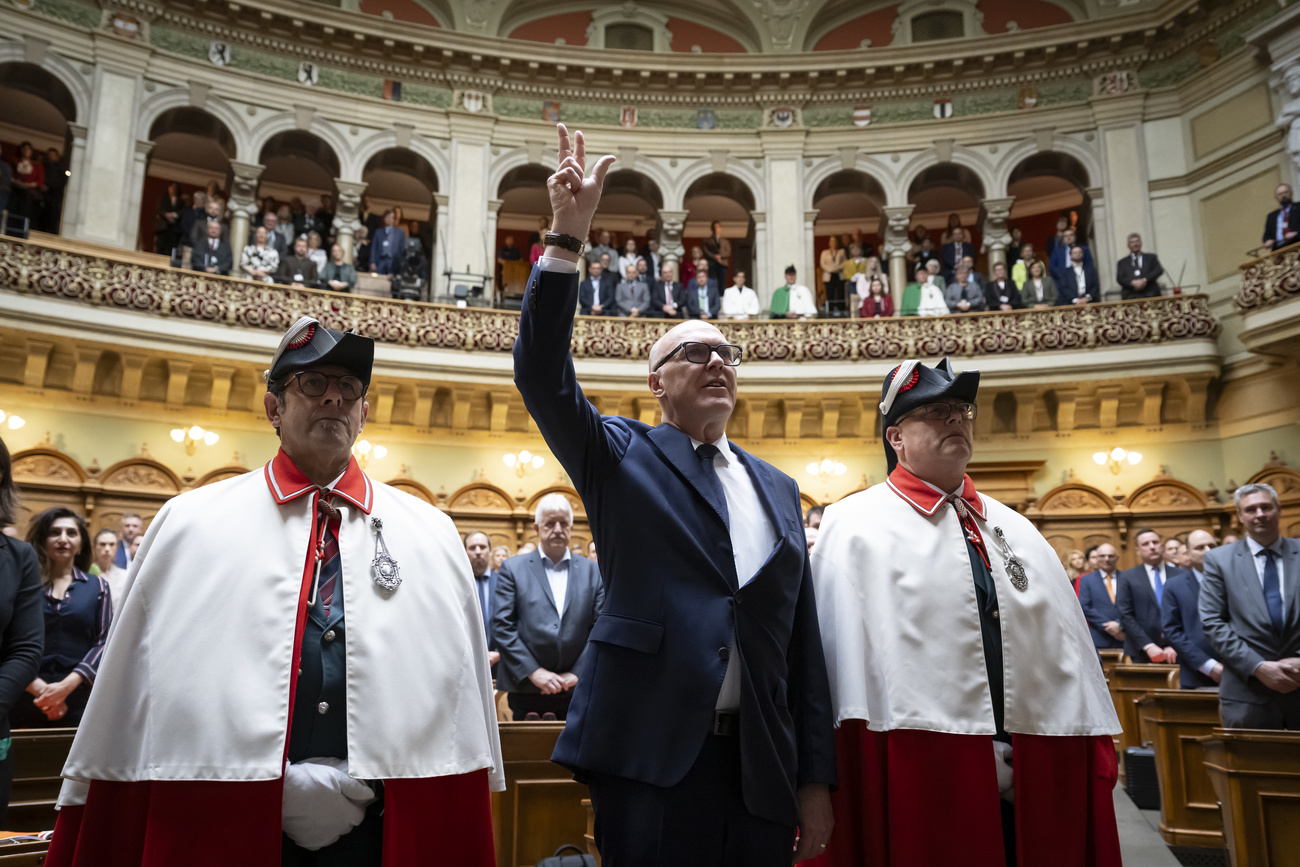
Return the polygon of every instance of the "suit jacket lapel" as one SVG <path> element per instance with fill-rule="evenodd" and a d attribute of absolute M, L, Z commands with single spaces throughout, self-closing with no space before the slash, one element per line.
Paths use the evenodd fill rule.
<path fill-rule="evenodd" d="M 542 560 L 541 548 L 530 553 L 529 566 L 536 580 L 553 608 L 556 607 L 556 601 L 550 585 L 548 576 Z"/>
<path fill-rule="evenodd" d="M 1300 582 L 1300 544 L 1296 540 L 1283 537 L 1282 542 L 1284 554 L 1283 559 L 1283 579 L 1285 583 L 1284 620 L 1290 620 L 1300 613 L 1300 593 L 1296 590 Z"/>
<path fill-rule="evenodd" d="M 1247 588 L 1245 592 L 1256 612 L 1255 617 L 1264 624 L 1271 624 L 1271 620 L 1264 597 L 1262 584 L 1255 566 L 1248 543 L 1244 539 L 1236 543 L 1237 549 L 1232 556 L 1238 580 L 1244 582 Z"/>
<path fill-rule="evenodd" d="M 674 468 L 708 504 L 725 530 L 725 522 L 723 518 L 723 503 L 718 502 L 714 487 L 706 478 L 700 461 L 692 448 L 691 439 L 687 434 L 668 424 L 662 424 L 647 433 L 650 439 Z"/>

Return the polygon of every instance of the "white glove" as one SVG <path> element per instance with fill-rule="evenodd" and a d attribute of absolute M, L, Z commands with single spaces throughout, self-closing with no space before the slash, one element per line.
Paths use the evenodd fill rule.
<path fill-rule="evenodd" d="M 993 744 L 998 787 L 1000 795 L 1003 799 L 1010 802 L 1014 801 L 1012 745 L 994 739 Z"/>
<path fill-rule="evenodd" d="M 363 821 L 366 807 L 378 797 L 366 784 L 348 776 L 346 760 L 330 758 L 312 758 L 298 763 L 288 764 L 285 769 L 282 809 L 282 830 L 298 845 L 309 850 L 316 850 L 333 843 Z"/>

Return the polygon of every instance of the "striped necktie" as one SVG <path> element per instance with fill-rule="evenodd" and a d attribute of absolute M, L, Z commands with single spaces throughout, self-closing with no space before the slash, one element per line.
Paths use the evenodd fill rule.
<path fill-rule="evenodd" d="M 325 530 L 319 556 L 322 562 L 319 580 L 318 598 L 325 617 L 328 619 L 337 581 L 341 573 L 341 563 L 339 554 L 338 535 L 341 518 L 340 512 L 334 508 L 323 495 L 318 501 L 318 508 L 325 522 Z"/>

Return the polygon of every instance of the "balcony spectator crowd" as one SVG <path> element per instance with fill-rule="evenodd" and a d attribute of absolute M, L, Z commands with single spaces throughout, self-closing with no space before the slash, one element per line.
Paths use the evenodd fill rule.
<path fill-rule="evenodd" d="M 60 234 L 64 197 L 68 179 L 68 164 L 59 150 L 53 146 L 41 152 L 28 140 L 19 144 L 13 161 L 0 160 L 0 212 L 4 219 L 0 226 L 3 233 L 24 236 L 32 231 Z"/>

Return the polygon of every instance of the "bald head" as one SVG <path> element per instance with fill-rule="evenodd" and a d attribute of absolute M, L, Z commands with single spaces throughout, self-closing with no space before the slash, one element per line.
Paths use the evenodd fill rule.
<path fill-rule="evenodd" d="M 1188 535 L 1187 546 L 1190 566 L 1198 572 L 1203 571 L 1203 560 L 1207 552 L 1217 546 L 1216 540 L 1212 534 L 1204 530 L 1194 530 Z"/>
<path fill-rule="evenodd" d="M 652 373 L 665 356 L 670 353 L 681 343 L 688 340 L 716 343 L 726 342 L 724 336 L 715 326 L 700 320 L 687 320 L 673 327 L 653 344 L 649 357 L 649 366 Z"/>
<path fill-rule="evenodd" d="M 734 410 L 736 397 L 736 368 L 725 363 L 715 348 L 727 342 L 722 332 L 711 324 L 700 320 L 690 320 L 679 324 L 658 340 L 651 349 L 648 387 L 661 406 L 663 421 L 701 442 L 712 443 L 721 438 L 727 421 Z M 699 352 L 677 351 L 687 342 L 696 342 L 710 347 L 707 359 Z"/>

